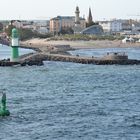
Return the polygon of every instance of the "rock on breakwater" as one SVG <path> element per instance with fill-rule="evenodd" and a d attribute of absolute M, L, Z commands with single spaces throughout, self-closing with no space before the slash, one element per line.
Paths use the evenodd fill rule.
<path fill-rule="evenodd" d="M 122 65 L 140 65 L 140 60 L 135 60 L 131 59 L 125 60 L 105 60 L 100 58 L 90 57 L 86 57 L 72 56 L 66 55 L 54 54 L 38 53 L 32 53 L 30 54 L 25 57 L 21 58 L 19 62 L 0 61 L 0 66 L 9 66 L 18 65 L 18 64 L 22 66 L 28 65 L 32 66 L 33 65 L 43 65 L 43 61 L 54 61 L 69 62 L 85 64 L 89 64 L 102 65 L 115 65 L 113 64 Z"/>
<path fill-rule="evenodd" d="M 37 53 L 35 54 L 34 54 L 23 59 L 23 62 L 36 62 L 40 63 L 46 60 L 49 61 L 56 61 L 67 62 L 71 62 L 85 64 L 89 64 L 104 65 L 112 65 L 116 64 L 121 65 L 136 65 L 134 64 L 138 65 L 140 64 L 140 60 L 134 60 L 130 59 L 124 60 L 106 60 L 99 58 L 91 57 L 87 57 L 71 56 L 67 55 L 53 54 Z"/>

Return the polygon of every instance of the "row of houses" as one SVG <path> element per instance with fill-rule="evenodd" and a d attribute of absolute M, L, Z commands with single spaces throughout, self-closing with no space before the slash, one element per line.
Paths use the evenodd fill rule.
<path fill-rule="evenodd" d="M 32 29 L 30 30 L 36 31 L 41 34 L 45 34 L 49 32 L 49 27 L 50 29 L 49 25 L 49 21 L 47 20 L 37 20 L 31 21 L 27 20 L 29 21 L 24 20 L 26 21 L 22 20 L 21 21 L 19 20 L 11 20 L 9 24 L 10 24 L 16 27 L 17 28 L 28 29 Z"/>
<path fill-rule="evenodd" d="M 80 11 L 78 6 L 77 5 L 75 12 L 75 16 L 59 16 L 52 18 L 49 20 L 44 21 L 42 20 L 43 21 L 38 20 L 34 21 L 26 21 L 12 20 L 10 24 L 11 24 L 17 27 L 18 28 L 27 28 L 38 32 L 42 34 L 45 34 L 49 32 L 54 33 L 56 34 L 61 32 L 62 30 L 66 30 L 64 31 L 71 29 L 77 31 L 75 30 L 80 29 L 82 30 L 86 28 L 86 22 L 85 18 L 80 17 Z"/>
<path fill-rule="evenodd" d="M 18 28 L 27 28 L 38 32 L 41 34 L 45 34 L 49 32 L 53 33 L 57 33 L 62 31 L 63 29 L 66 30 L 70 28 L 74 29 L 76 25 L 75 24 L 75 17 L 73 16 L 58 16 L 49 20 L 45 20 L 27 21 L 21 21 L 17 20 L 11 21 L 13 23 L 11 24 L 15 26 Z M 118 33 L 125 34 L 139 34 L 140 32 L 140 23 L 139 21 L 129 20 L 124 20 L 118 19 L 120 20 L 115 19 L 114 20 L 106 21 L 98 21 L 98 23 L 102 28 L 104 33 L 107 34 L 114 34 Z M 86 26 L 86 21 L 84 18 L 80 17 L 79 20 L 80 20 L 80 24 L 78 24 L 79 28 L 80 28 L 83 30 L 85 30 Z M 94 27 L 95 29 L 95 26 Z"/>
<path fill-rule="evenodd" d="M 139 34 L 140 32 L 140 23 L 139 21 L 131 20 L 132 19 L 128 20 L 114 19 L 113 20 L 107 21 L 99 21 L 99 25 L 101 25 L 104 31 L 104 33 L 111 34 L 121 33 L 122 34 Z"/>
<path fill-rule="evenodd" d="M 68 33 L 67 31 L 71 31 L 71 29 L 74 33 L 91 34 L 128 34 L 140 34 L 140 21 L 133 20 L 129 20 L 115 19 L 108 21 L 93 21 L 92 16 L 91 10 L 89 7 L 89 15 L 87 21 L 85 18 L 81 17 L 80 16 L 80 11 L 78 6 L 77 5 L 75 12 L 75 16 L 59 16 L 52 18 L 49 20 L 39 20 L 27 21 L 21 20 L 23 21 L 17 20 L 13 20 L 8 24 L 11 24 L 18 28 L 23 28 L 30 29 L 37 32 L 41 34 L 46 34 L 50 32 L 50 33 L 57 34 L 62 32 L 63 31 L 67 32 Z M 87 25 L 91 25 L 91 27 L 88 27 L 87 29 Z M 98 23 L 96 25 L 92 24 L 94 23 Z"/>

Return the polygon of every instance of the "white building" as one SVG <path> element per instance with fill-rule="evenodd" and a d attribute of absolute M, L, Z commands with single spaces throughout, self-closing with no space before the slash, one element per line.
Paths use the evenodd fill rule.
<path fill-rule="evenodd" d="M 126 42 L 130 43 L 134 43 L 135 40 L 131 37 L 125 37 L 122 41 L 122 43 L 128 43 Z"/>
<path fill-rule="evenodd" d="M 34 31 L 36 31 L 41 34 L 47 34 L 49 31 L 49 21 L 45 20 L 36 20 L 38 21 L 34 21 Z"/>
<path fill-rule="evenodd" d="M 22 25 L 23 24 L 22 28 L 26 29 L 30 29 L 33 30 L 34 28 L 33 22 L 34 23 L 33 21 L 22 21 Z"/>
<path fill-rule="evenodd" d="M 100 23 L 98 24 L 102 26 L 105 33 L 116 33 L 121 31 L 122 29 L 122 21 L 120 20 L 113 20 L 109 21 L 104 21 L 98 22 Z"/>

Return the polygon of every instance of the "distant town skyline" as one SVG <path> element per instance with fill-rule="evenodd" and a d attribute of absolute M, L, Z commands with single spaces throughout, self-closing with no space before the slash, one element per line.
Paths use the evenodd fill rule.
<path fill-rule="evenodd" d="M 65 0 L 38 0 L 11 0 L 2 0 L 1 2 L 0 15 L 0 20 L 10 20 L 15 19 L 24 20 L 28 20 L 43 19 L 43 20 L 52 18 L 59 15 L 64 16 L 75 16 L 74 12 L 76 6 L 79 6 L 80 11 L 80 15 L 81 17 L 85 17 L 87 19 L 89 7 L 90 7 L 92 12 L 93 18 L 94 21 L 101 20 L 109 20 L 114 18 L 121 19 L 131 19 L 129 18 L 136 19 L 140 19 L 140 1 L 138 0 L 129 1 L 127 0 L 105 0 L 107 1 L 99 0 L 73 0 L 69 1 Z"/>

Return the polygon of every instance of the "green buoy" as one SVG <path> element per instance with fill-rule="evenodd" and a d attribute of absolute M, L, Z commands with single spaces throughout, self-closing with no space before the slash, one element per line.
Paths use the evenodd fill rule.
<path fill-rule="evenodd" d="M 15 28 L 13 28 L 12 31 L 12 42 L 11 40 L 12 54 L 11 61 L 14 62 L 18 62 L 19 60 L 19 50 L 18 52 L 19 44 L 19 34 L 17 29 Z"/>
<path fill-rule="evenodd" d="M 6 94 L 4 93 L 2 93 L 2 96 L 0 110 L 0 116 L 9 116 L 10 114 L 9 110 L 6 109 Z"/>

